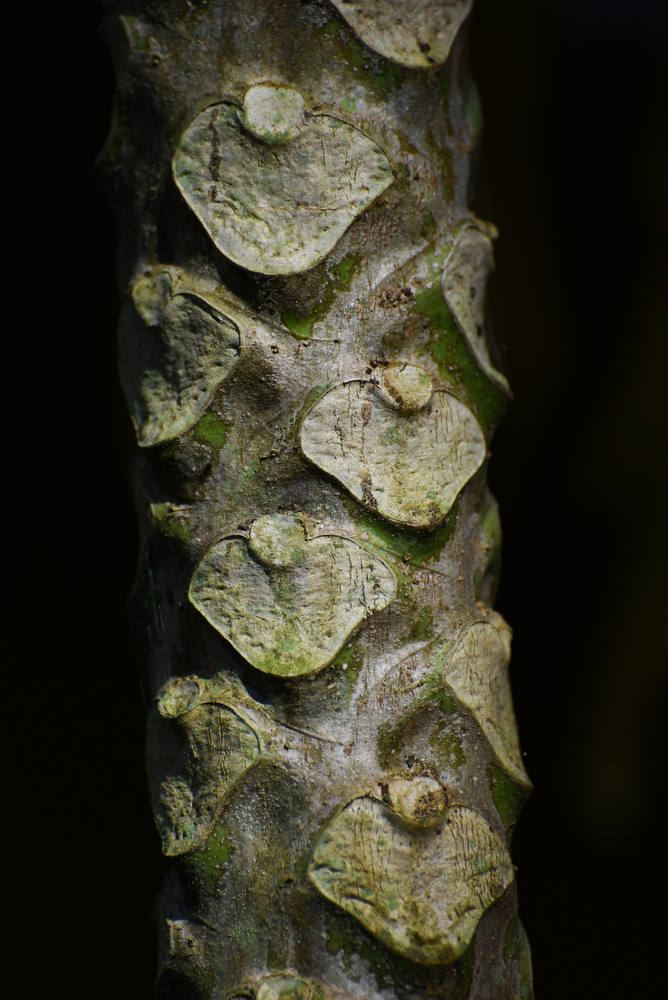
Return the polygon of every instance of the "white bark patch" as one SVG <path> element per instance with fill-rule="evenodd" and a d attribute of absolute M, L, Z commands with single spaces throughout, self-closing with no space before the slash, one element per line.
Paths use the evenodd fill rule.
<path fill-rule="evenodd" d="M 398 954 L 421 964 L 445 964 L 459 959 L 470 942 L 482 914 L 498 898 L 512 881 L 515 874 L 506 847 L 479 813 L 464 805 L 453 806 L 439 828 L 419 834 L 407 828 L 388 806 L 365 796 L 353 800 L 325 827 L 316 846 L 309 870 L 310 880 L 325 897 L 356 917 L 365 928 Z"/>
<path fill-rule="evenodd" d="M 519 783 L 530 787 L 530 781 L 523 765 L 508 675 L 511 652 L 512 631 L 500 614 L 492 612 L 492 621 L 476 622 L 469 626 L 450 652 L 443 674 L 444 683 L 461 703 L 469 709 L 486 736 L 502 767 Z"/>
<path fill-rule="evenodd" d="M 228 376 L 238 360 L 240 349 L 240 334 L 236 324 L 216 307 L 213 296 L 201 292 L 181 274 L 175 275 L 168 269 L 157 269 L 136 282 L 122 311 L 119 327 L 119 369 L 122 386 L 141 447 L 150 447 L 173 439 L 191 428 L 203 413 L 220 383 Z M 178 292 L 173 288 L 175 277 L 178 281 Z"/>
<path fill-rule="evenodd" d="M 178 719 L 165 720 L 162 713 L 150 717 L 147 751 L 147 767 L 154 818 L 162 840 L 164 854 L 171 856 L 194 850 L 203 844 L 217 819 L 224 796 L 239 778 L 259 757 L 259 742 L 255 733 L 236 713 L 226 706 L 206 703 L 178 715 Z M 172 707 L 168 705 L 164 714 L 170 716 Z"/>
<path fill-rule="evenodd" d="M 423 68 L 442 64 L 447 58 L 456 35 L 462 23 L 471 10 L 473 0 L 332 0 L 333 4 L 365 45 L 382 56 L 406 67 Z"/>
<path fill-rule="evenodd" d="M 396 578 L 387 564 L 351 539 L 331 534 L 308 538 L 299 518 L 280 515 L 267 515 L 253 523 L 249 539 L 228 536 L 209 549 L 192 577 L 189 593 L 191 602 L 251 665 L 267 673 L 286 677 L 311 673 L 322 668 L 334 658 L 355 628 L 366 618 L 387 606 L 396 594 Z"/>
<path fill-rule="evenodd" d="M 442 278 L 442 289 L 445 300 L 456 322 L 479 366 L 493 382 L 509 392 L 508 380 L 491 364 L 484 329 L 485 292 L 487 281 L 495 266 L 492 241 L 486 234 L 472 227 L 465 227 L 458 235 L 451 251 L 445 262 Z"/>
<path fill-rule="evenodd" d="M 383 150 L 359 129 L 328 115 L 299 113 L 301 97 L 296 91 L 265 86 L 251 88 L 241 109 L 230 103 L 217 104 L 200 113 L 184 133 L 173 159 L 173 175 L 182 195 L 219 250 L 233 262 L 253 272 L 268 274 L 290 274 L 308 270 L 326 257 L 356 217 L 366 210 L 393 181 L 391 166 Z"/>
<path fill-rule="evenodd" d="M 400 376 L 389 372 L 381 377 L 381 389 L 361 380 L 339 385 L 319 399 L 305 417 L 301 432 L 301 447 L 307 459 L 342 483 L 358 501 L 392 521 L 413 527 L 435 527 L 444 520 L 461 490 L 483 463 L 486 451 L 484 435 L 473 414 L 454 396 L 444 391 L 424 392 L 424 371 L 405 365 Z M 397 398 L 403 401 L 401 385 L 409 386 L 408 405 L 399 405 Z"/>

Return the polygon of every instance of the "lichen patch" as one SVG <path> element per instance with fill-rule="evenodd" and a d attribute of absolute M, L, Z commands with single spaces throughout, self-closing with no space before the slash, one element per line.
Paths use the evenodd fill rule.
<path fill-rule="evenodd" d="M 509 392 L 508 380 L 491 363 L 484 329 L 485 311 L 485 292 L 488 279 L 495 267 L 492 242 L 489 236 L 476 228 L 465 226 L 456 237 L 453 247 L 445 261 L 442 278 L 443 295 L 457 325 L 480 368 L 494 384 Z"/>
<path fill-rule="evenodd" d="M 512 631 L 500 614 L 491 611 L 489 621 L 476 621 L 466 629 L 450 652 L 443 671 L 444 685 L 472 714 L 485 734 L 497 758 L 504 769 L 514 780 L 530 788 L 530 782 L 523 765 L 508 675 L 511 650 Z"/>
<path fill-rule="evenodd" d="M 140 447 L 150 447 L 174 439 L 192 427 L 202 415 L 217 388 L 236 365 L 240 352 L 240 333 L 235 323 L 222 312 L 212 296 L 199 289 L 196 280 L 173 269 L 158 266 L 135 283 L 122 311 L 118 330 L 120 378 Z M 178 291 L 173 287 L 178 281 Z"/>
<path fill-rule="evenodd" d="M 478 812 L 464 805 L 452 806 L 443 822 L 436 828 L 418 834 L 397 819 L 387 805 L 369 797 L 358 797 L 347 804 L 321 832 L 309 869 L 310 882 L 328 899 L 358 919 L 362 925 L 398 954 L 420 964 L 445 964 L 459 959 L 469 945 L 482 914 L 504 892 L 515 876 L 506 847 Z"/>
<path fill-rule="evenodd" d="M 483 463 L 486 451 L 483 433 L 474 416 L 459 399 L 444 391 L 431 392 L 431 381 L 427 373 L 404 365 L 402 377 L 393 374 L 379 390 L 370 382 L 358 380 L 339 385 L 319 399 L 305 417 L 301 432 L 301 448 L 309 460 L 341 482 L 360 503 L 392 521 L 416 528 L 434 528 L 444 520 L 461 490 Z M 427 394 L 425 378 L 430 381 Z M 404 405 L 404 394 L 410 405 Z"/>
<path fill-rule="evenodd" d="M 456 35 L 462 23 L 471 10 L 472 0 L 332 0 L 333 4 L 345 19 L 362 42 L 375 52 L 403 66 L 413 68 L 425 68 L 442 64 L 447 58 Z"/>
<path fill-rule="evenodd" d="M 221 253 L 240 266 L 261 274 L 290 274 L 308 270 L 325 258 L 354 220 L 393 182 L 392 168 L 383 150 L 362 131 L 343 121 L 324 114 L 302 113 L 303 99 L 296 91 L 265 86 L 249 89 L 242 109 L 231 103 L 219 103 L 202 111 L 185 131 L 173 159 L 173 174 L 179 190 Z"/>
<path fill-rule="evenodd" d="M 223 799 L 238 779 L 258 758 L 260 752 L 257 734 L 231 708 L 218 704 L 205 703 L 178 714 L 177 719 L 154 710 L 149 717 L 147 740 L 147 767 L 151 800 L 155 822 L 161 837 L 164 854 L 173 856 L 194 850 L 203 844 L 217 819 Z"/>
<path fill-rule="evenodd" d="M 322 668 L 334 658 L 355 628 L 368 617 L 386 607 L 396 594 L 396 578 L 387 564 L 353 540 L 330 534 L 308 538 L 298 518 L 282 515 L 266 515 L 251 527 L 250 538 L 234 537 L 224 538 L 209 549 L 192 577 L 189 593 L 191 602 L 251 665 L 267 673 L 287 677 L 311 673 Z"/>

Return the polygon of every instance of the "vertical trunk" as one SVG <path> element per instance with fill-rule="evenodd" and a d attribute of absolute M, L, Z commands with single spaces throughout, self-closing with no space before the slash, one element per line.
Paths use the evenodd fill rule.
<path fill-rule="evenodd" d="M 518 915 L 509 837 L 530 784 L 522 764 L 508 683 L 511 630 L 492 607 L 499 565 L 500 524 L 485 478 L 489 442 L 510 395 L 485 323 L 484 300 L 496 230 L 467 207 L 481 119 L 476 92 L 467 69 L 465 40 L 471 0 L 149 0 L 118 9 L 106 22 L 119 73 L 115 122 L 100 163 L 121 218 L 120 279 L 128 294 L 120 325 L 120 373 L 140 445 L 133 476 L 142 531 L 142 559 L 132 604 L 150 700 L 147 758 L 153 807 L 165 854 L 174 859 L 158 912 L 162 940 L 157 996 L 213 998 L 531 998 L 530 953 Z"/>

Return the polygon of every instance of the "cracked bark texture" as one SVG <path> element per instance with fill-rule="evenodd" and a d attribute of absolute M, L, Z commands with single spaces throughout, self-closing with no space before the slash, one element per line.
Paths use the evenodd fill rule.
<path fill-rule="evenodd" d="M 119 330 L 120 372 L 140 447 L 132 474 L 143 548 L 131 606 L 149 702 L 147 757 L 151 799 L 164 851 L 173 861 L 157 910 L 161 942 L 156 997 L 317 999 L 532 998 L 529 949 L 518 912 L 509 838 L 531 784 L 522 763 L 508 683 L 511 629 L 492 608 L 499 570 L 501 532 L 496 504 L 485 482 L 490 440 L 509 398 L 483 308 L 497 230 L 468 208 L 480 130 L 480 103 L 465 60 L 469 0 L 336 0 L 158 0 L 118 6 L 104 23 L 117 65 L 117 101 L 100 168 L 120 218 L 119 279 L 126 298 Z"/>

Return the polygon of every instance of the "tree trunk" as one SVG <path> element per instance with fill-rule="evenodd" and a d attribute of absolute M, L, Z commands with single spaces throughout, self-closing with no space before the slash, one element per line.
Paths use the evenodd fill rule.
<path fill-rule="evenodd" d="M 500 527 L 496 504 L 485 483 L 489 443 L 510 396 L 485 318 L 484 301 L 496 230 L 467 207 L 479 143 L 480 107 L 465 57 L 469 0 L 165 0 L 121 6 L 105 23 L 119 73 L 114 125 L 100 164 L 121 220 L 120 280 L 127 297 L 119 328 L 120 374 L 140 446 L 132 478 L 142 530 L 142 559 L 131 603 L 150 701 L 147 758 L 152 803 L 165 854 L 174 861 L 158 906 L 161 946 L 157 996 L 315 1000 L 532 997 L 529 948 L 518 916 L 509 838 L 530 785 L 522 764 L 508 683 L 511 629 L 492 608 L 499 570 Z"/>

